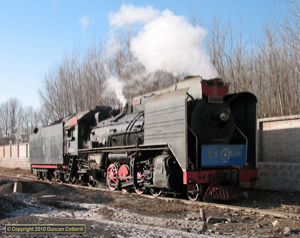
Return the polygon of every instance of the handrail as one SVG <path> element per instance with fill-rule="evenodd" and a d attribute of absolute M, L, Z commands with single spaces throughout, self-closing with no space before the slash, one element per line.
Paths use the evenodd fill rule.
<path fill-rule="evenodd" d="M 196 139 L 196 169 L 197 171 L 199 166 L 198 163 L 199 163 L 198 160 L 198 140 L 197 136 L 189 126 L 188 127 L 188 128 L 192 133 Z"/>
<path fill-rule="evenodd" d="M 248 147 L 248 139 L 247 138 L 237 126 L 235 124 L 235 127 L 245 139 L 246 141 L 246 161 L 247 161 Z"/>

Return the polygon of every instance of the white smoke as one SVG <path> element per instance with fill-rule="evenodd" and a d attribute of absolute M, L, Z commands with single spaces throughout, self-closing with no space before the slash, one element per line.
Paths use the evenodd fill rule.
<path fill-rule="evenodd" d="M 117 78 L 113 76 L 106 79 L 107 85 L 107 90 L 110 91 L 115 92 L 116 95 L 119 101 L 122 105 L 123 107 L 127 102 L 127 101 L 123 94 L 123 91 L 124 83 Z"/>
<path fill-rule="evenodd" d="M 105 82 L 107 87 L 106 88 L 106 94 L 108 97 L 110 93 L 115 93 L 115 94 L 119 101 L 124 107 L 127 102 L 127 101 L 123 93 L 123 87 L 126 85 L 121 80 L 114 76 L 113 76 L 109 66 L 109 61 L 113 58 L 115 54 L 117 54 L 120 49 L 121 51 L 122 45 L 121 47 L 120 41 L 119 43 L 113 34 L 109 39 L 106 45 L 106 49 L 105 54 L 106 63 L 104 64 L 104 68 L 106 75 L 108 75 Z"/>
<path fill-rule="evenodd" d="M 147 74 L 153 73 L 159 70 L 167 71 L 176 75 L 180 74 L 199 75 L 205 78 L 213 78 L 218 76 L 217 70 L 210 62 L 210 58 L 203 50 L 203 41 L 207 33 L 205 29 L 199 26 L 193 27 L 188 21 L 186 17 L 182 16 L 177 16 L 171 11 L 167 9 L 161 12 L 150 7 L 138 8 L 131 5 L 126 5 L 122 4 L 119 12 L 115 13 L 111 12 L 109 18 L 111 26 L 117 29 L 127 24 L 142 23 L 142 27 L 135 37 L 131 38 L 130 49 L 133 54 L 145 67 Z M 115 51 L 116 49 L 120 49 L 120 45 L 116 40 L 111 38 L 108 42 L 111 51 Z M 117 87 L 125 85 L 116 83 Z M 122 91 L 119 87 L 119 97 Z M 118 79 L 115 77 L 112 83 Z"/>
<path fill-rule="evenodd" d="M 200 75 L 205 78 L 210 78 L 218 76 L 216 69 L 210 62 L 210 58 L 203 50 L 203 41 L 207 33 L 205 29 L 199 26 L 193 27 L 184 16 L 177 16 L 168 9 L 161 12 L 155 10 L 151 7 L 141 8 L 137 8 L 131 5 L 122 5 L 119 12 L 114 14 L 110 12 L 110 24 L 118 28 L 126 24 L 131 24 L 136 22 L 140 22 L 144 23 L 143 28 L 138 32 L 137 36 L 132 38 L 131 43 L 131 51 L 145 67 L 148 74 L 160 70 L 164 70 L 172 73 L 176 75 L 180 73 L 186 73 L 192 75 Z"/>
<path fill-rule="evenodd" d="M 106 58 L 110 58 L 114 56 L 121 48 L 122 47 L 121 45 L 114 36 L 111 36 L 107 42 L 106 45 L 107 46 L 106 49 Z"/>
<path fill-rule="evenodd" d="M 83 28 L 82 29 L 84 32 L 85 30 L 89 24 L 89 20 L 88 16 L 84 16 L 80 18 L 79 19 L 80 26 L 81 24 Z"/>
<path fill-rule="evenodd" d="M 128 5 L 124 5 L 124 3 L 121 7 L 119 12 L 115 13 L 111 12 L 109 15 L 109 18 L 111 26 L 115 26 L 117 29 L 125 24 L 132 24 L 138 22 L 145 24 L 149 23 L 149 22 L 158 17 L 159 17 L 160 13 L 159 11 L 152 8 L 152 7 L 148 6 L 145 8 L 139 7 L 141 8 L 134 7 L 134 6 L 130 4 Z"/>

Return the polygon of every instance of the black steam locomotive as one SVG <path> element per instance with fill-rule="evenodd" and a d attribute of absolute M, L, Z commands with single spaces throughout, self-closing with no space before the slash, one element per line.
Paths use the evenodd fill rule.
<path fill-rule="evenodd" d="M 228 94 L 228 85 L 220 79 L 203 80 L 199 77 L 188 77 L 166 89 L 133 98 L 131 106 L 127 105 L 119 112 L 109 107 L 97 107 L 93 110 L 82 112 L 62 118 L 49 126 L 38 130 L 30 138 L 30 158 L 31 168 L 35 170 L 38 178 L 51 180 L 54 176 L 57 181 L 74 183 L 77 179 L 93 187 L 97 183 L 106 184 L 110 190 L 120 189 L 125 192 L 132 189 L 140 194 L 148 191 L 154 196 L 161 196 L 169 193 L 175 195 L 186 191 L 189 200 L 196 200 L 201 197 L 223 200 L 237 199 L 240 182 L 249 182 L 253 188 L 257 179 L 256 158 L 257 99 L 253 94 L 244 92 L 233 94 Z"/>

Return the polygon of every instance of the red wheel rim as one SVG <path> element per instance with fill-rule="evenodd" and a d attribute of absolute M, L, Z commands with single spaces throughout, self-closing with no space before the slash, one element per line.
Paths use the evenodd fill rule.
<path fill-rule="evenodd" d="M 123 165 L 119 168 L 118 172 L 118 176 L 121 183 L 123 182 L 127 182 L 131 181 L 130 172 L 129 167 L 127 165 Z M 129 190 L 128 186 L 127 188 L 123 188 L 122 191 L 124 192 L 128 192 Z"/>
<path fill-rule="evenodd" d="M 135 189 L 135 192 L 138 194 L 143 194 L 144 193 L 146 189 L 144 187 L 142 188 Z M 138 179 L 142 179 L 144 176 L 145 178 L 145 174 L 140 173 L 142 172 L 137 172 L 137 177 Z"/>
<path fill-rule="evenodd" d="M 112 164 L 108 167 L 107 172 L 107 184 L 109 188 L 109 189 L 114 190 L 118 187 L 118 180 L 117 173 L 117 169 L 116 165 Z"/>
<path fill-rule="evenodd" d="M 156 188 L 152 188 L 151 187 L 150 192 L 154 197 L 158 197 L 159 196 L 162 194 L 162 189 Z"/>
<path fill-rule="evenodd" d="M 127 182 L 129 182 L 131 180 L 130 175 L 129 167 L 127 165 L 123 165 L 119 168 L 118 173 L 118 174 L 120 181 Z"/>

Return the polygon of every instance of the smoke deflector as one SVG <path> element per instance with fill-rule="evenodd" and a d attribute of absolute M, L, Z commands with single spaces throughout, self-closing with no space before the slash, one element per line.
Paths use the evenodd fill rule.
<path fill-rule="evenodd" d="M 145 107 L 145 145 L 158 144 L 162 144 L 167 141 L 170 148 L 182 169 L 183 171 L 187 170 L 188 163 L 187 158 L 187 115 L 186 94 L 189 88 L 185 88 L 180 90 L 152 97 L 147 100 Z"/>

